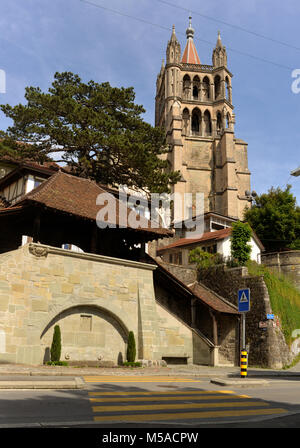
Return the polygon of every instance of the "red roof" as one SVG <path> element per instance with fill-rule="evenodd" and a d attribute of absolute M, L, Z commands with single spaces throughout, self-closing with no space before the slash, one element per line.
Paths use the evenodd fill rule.
<path fill-rule="evenodd" d="M 96 221 L 99 212 L 107 204 L 97 205 L 97 199 L 99 195 L 104 193 L 109 194 L 104 189 L 100 187 L 93 181 L 68 174 L 58 171 L 33 190 L 19 199 L 15 205 L 21 205 L 34 202 L 48 208 L 71 214 L 79 217 Z M 124 227 L 121 216 L 128 218 L 129 214 L 132 218 L 134 212 L 123 203 L 117 199 L 110 195 L 115 202 L 114 205 L 116 213 L 114 217 L 105 216 L 103 222 L 114 225 L 117 227 Z M 173 232 L 164 228 L 154 228 L 149 220 L 136 214 L 137 219 L 140 223 L 137 228 L 128 224 L 127 227 L 132 229 L 139 230 L 162 236 L 173 236 Z"/>
<path fill-rule="evenodd" d="M 211 232 L 207 232 L 205 233 L 200 237 L 192 239 L 193 238 L 183 238 L 176 241 L 162 248 L 159 248 L 158 251 L 163 251 L 167 249 L 176 248 L 174 247 L 188 246 L 197 243 L 202 243 L 208 241 L 216 241 L 224 239 L 229 236 L 230 236 L 232 228 L 225 228 L 227 229 L 222 229 L 217 231 Z"/>
<path fill-rule="evenodd" d="M 186 45 L 182 58 L 182 63 L 197 64 L 201 64 L 196 48 L 194 42 L 192 38 L 189 38 L 187 41 Z"/>

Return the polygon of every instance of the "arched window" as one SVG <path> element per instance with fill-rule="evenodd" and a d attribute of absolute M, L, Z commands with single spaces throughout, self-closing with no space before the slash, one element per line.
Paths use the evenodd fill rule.
<path fill-rule="evenodd" d="M 185 99 L 189 99 L 190 95 L 190 93 L 191 81 L 189 75 L 186 74 L 183 78 L 183 96 Z"/>
<path fill-rule="evenodd" d="M 183 122 L 182 127 L 182 135 L 189 135 L 189 119 L 190 121 L 189 111 L 186 107 L 183 111 L 182 118 Z"/>
<path fill-rule="evenodd" d="M 200 81 L 199 77 L 196 75 L 193 79 L 193 99 L 196 100 L 197 100 L 199 95 Z"/>
<path fill-rule="evenodd" d="M 215 93 L 215 99 L 218 99 L 221 95 L 221 79 L 219 75 L 216 75 L 215 79 L 214 77 Z"/>
<path fill-rule="evenodd" d="M 230 128 L 230 126 L 231 118 L 229 113 L 227 113 L 226 118 L 226 127 L 229 128 Z"/>
<path fill-rule="evenodd" d="M 230 101 L 230 97 L 229 88 L 230 85 L 228 76 L 227 75 L 225 79 L 226 91 L 226 98 L 229 102 Z"/>
<path fill-rule="evenodd" d="M 222 117 L 221 112 L 218 112 L 217 115 L 217 134 L 221 134 L 223 128 Z"/>
<path fill-rule="evenodd" d="M 210 82 L 208 77 L 206 75 L 203 80 L 203 99 L 209 99 L 210 97 Z"/>
<path fill-rule="evenodd" d="M 195 108 L 192 113 L 192 121 L 191 125 L 192 131 L 192 135 L 200 135 L 201 125 L 201 113 L 199 109 L 197 108 Z"/>
<path fill-rule="evenodd" d="M 196 100 L 198 99 L 198 87 L 194 85 L 193 88 L 193 99 Z"/>
<path fill-rule="evenodd" d="M 204 114 L 204 135 L 206 136 L 210 136 L 212 132 L 211 117 L 210 113 L 207 109 Z"/>

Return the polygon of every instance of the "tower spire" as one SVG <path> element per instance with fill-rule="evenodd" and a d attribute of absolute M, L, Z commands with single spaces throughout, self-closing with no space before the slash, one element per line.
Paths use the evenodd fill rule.
<path fill-rule="evenodd" d="M 196 64 L 201 64 L 193 39 L 194 37 L 194 30 L 192 26 L 192 18 L 193 17 L 189 16 L 189 26 L 186 31 L 187 41 L 186 45 L 181 62 L 185 63 Z"/>

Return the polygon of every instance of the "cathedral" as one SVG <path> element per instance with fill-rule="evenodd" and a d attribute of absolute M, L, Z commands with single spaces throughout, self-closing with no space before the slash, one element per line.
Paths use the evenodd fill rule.
<path fill-rule="evenodd" d="M 227 54 L 219 33 L 212 55 L 212 65 L 202 64 L 194 42 L 194 31 L 190 19 L 189 26 L 186 31 L 187 40 L 183 54 L 174 27 L 166 51 L 166 65 L 164 61 L 157 78 L 155 108 L 155 125 L 165 129 L 170 150 L 166 155 L 170 168 L 181 173 L 181 180 L 172 187 L 172 193 L 204 193 L 204 213 L 213 212 L 230 218 L 242 220 L 245 207 L 250 207 L 250 175 L 247 156 L 247 143 L 236 137 L 234 132 L 235 118 L 232 94 L 232 75 L 227 66 Z M 181 216 L 174 216 L 174 221 L 179 220 Z M 195 215 L 195 204 L 192 211 Z"/>

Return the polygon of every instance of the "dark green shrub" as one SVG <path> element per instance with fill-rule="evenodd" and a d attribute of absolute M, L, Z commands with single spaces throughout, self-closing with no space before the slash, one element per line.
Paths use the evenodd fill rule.
<path fill-rule="evenodd" d="M 55 366 L 67 366 L 69 365 L 68 362 L 64 361 L 49 361 L 45 364 Z"/>
<path fill-rule="evenodd" d="M 130 330 L 128 337 L 127 357 L 127 359 L 128 362 L 133 362 L 135 361 L 136 353 L 136 346 L 135 342 L 134 333 L 131 331 Z"/>
<path fill-rule="evenodd" d="M 123 366 L 128 367 L 141 367 L 142 365 L 142 363 L 140 362 L 125 362 L 124 361 Z"/>
<path fill-rule="evenodd" d="M 50 354 L 51 356 L 51 362 L 56 362 L 56 363 L 60 361 L 61 351 L 61 334 L 59 325 L 56 325 L 54 328 L 54 332 L 53 337 Z"/>

